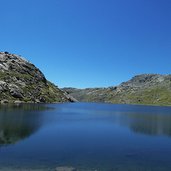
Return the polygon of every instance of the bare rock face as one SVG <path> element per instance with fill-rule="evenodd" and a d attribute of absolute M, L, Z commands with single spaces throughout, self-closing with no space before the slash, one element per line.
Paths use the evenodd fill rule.
<path fill-rule="evenodd" d="M 36 67 L 31 63 L 25 59 L 17 55 L 8 53 L 9 52 L 0 52 L 0 99 L 1 103 L 5 103 L 10 102 L 8 103 L 13 103 L 17 101 L 20 101 L 28 103 L 36 103 L 41 102 L 45 103 L 58 102 L 63 102 L 72 101 L 74 100 L 67 96 L 66 97 L 66 93 L 62 91 L 56 86 L 47 80 L 42 72 Z"/>
<path fill-rule="evenodd" d="M 154 74 L 142 74 L 140 75 L 134 76 L 132 79 L 126 82 L 124 82 L 119 86 L 125 87 L 123 86 L 127 87 L 125 86 L 130 87 L 137 87 L 139 88 L 144 87 L 148 87 L 153 86 L 157 84 L 159 84 L 165 80 L 165 78 L 169 76 L 170 75 L 164 76 L 166 75 Z"/>

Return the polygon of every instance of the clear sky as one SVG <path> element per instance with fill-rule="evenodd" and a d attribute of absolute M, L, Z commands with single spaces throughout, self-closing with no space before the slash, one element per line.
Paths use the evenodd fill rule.
<path fill-rule="evenodd" d="M 129 79 L 136 74 L 149 73 L 171 74 L 171 0 L 0 0 L 0 51 L 7 51 L 21 55 L 40 68 L 47 78 L 56 84 L 60 87 L 76 87 L 80 88 L 89 87 L 100 87 L 116 85 Z"/>

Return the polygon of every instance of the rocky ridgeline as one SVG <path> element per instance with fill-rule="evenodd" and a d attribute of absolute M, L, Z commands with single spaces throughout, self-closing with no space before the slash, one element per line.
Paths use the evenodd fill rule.
<path fill-rule="evenodd" d="M 1 103 L 18 103 L 22 102 L 29 103 L 38 103 L 42 102 L 43 103 L 62 102 L 73 101 L 74 99 L 68 95 L 46 79 L 42 72 L 36 67 L 25 59 L 19 56 L 14 54 L 10 54 L 7 52 L 0 52 L 0 99 Z"/>
<path fill-rule="evenodd" d="M 82 89 L 66 88 L 62 89 L 65 90 L 79 101 L 94 102 L 105 102 L 114 103 L 135 104 L 142 104 L 163 105 L 171 105 L 171 75 L 148 74 L 147 74 L 141 74 L 143 75 L 138 75 L 134 77 L 130 80 L 126 82 L 121 83 L 119 86 L 114 86 L 106 88 L 92 88 Z"/>
<path fill-rule="evenodd" d="M 160 83 L 164 81 L 170 77 L 171 78 L 169 75 L 152 74 L 141 74 L 143 75 L 139 75 L 135 76 L 130 80 L 126 82 L 124 82 L 118 87 L 136 87 L 134 88 L 138 87 L 136 88 L 148 87 L 153 86 Z"/>

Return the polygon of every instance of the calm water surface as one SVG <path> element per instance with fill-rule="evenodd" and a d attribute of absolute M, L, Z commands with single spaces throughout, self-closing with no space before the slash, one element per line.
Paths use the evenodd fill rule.
<path fill-rule="evenodd" d="M 92 103 L 67 103 L 65 104 L 31 105 L 9 106 L 0 106 L 0 170 L 54 170 L 59 166 L 71 166 L 81 171 L 128 171 L 171 171 L 171 107 L 159 107 L 145 106 L 123 105 L 102 104 Z"/>

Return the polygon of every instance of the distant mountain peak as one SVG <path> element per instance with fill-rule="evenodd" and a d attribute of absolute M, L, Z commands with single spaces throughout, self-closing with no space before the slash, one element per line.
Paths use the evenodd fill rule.
<path fill-rule="evenodd" d="M 100 102 L 117 103 L 132 104 L 165 105 L 171 105 L 171 75 L 151 74 L 141 74 L 135 76 L 129 80 L 120 84 L 121 85 L 105 88 L 101 88 L 81 89 L 65 88 L 64 90 L 71 94 L 71 96 L 75 97 L 78 101 L 93 102 Z"/>

